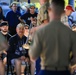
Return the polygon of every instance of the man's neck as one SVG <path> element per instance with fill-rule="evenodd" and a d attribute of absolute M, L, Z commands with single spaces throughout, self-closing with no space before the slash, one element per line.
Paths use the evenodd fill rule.
<path fill-rule="evenodd" d="M 8 32 L 1 31 L 2 34 L 4 35 L 8 34 Z"/>
<path fill-rule="evenodd" d="M 61 16 L 54 15 L 56 16 L 52 17 L 54 18 L 49 20 L 51 21 L 55 20 L 56 21 L 60 21 L 61 20 Z"/>
<path fill-rule="evenodd" d="M 16 10 L 13 10 L 14 13 L 16 13 Z"/>
<path fill-rule="evenodd" d="M 20 40 L 23 36 L 24 35 L 18 35 L 20 38 Z"/>
<path fill-rule="evenodd" d="M 31 12 L 29 13 L 34 14 L 36 12 Z"/>
<path fill-rule="evenodd" d="M 61 19 L 59 18 L 55 18 L 51 20 L 50 21 L 50 22 L 55 21 L 61 21 Z"/>

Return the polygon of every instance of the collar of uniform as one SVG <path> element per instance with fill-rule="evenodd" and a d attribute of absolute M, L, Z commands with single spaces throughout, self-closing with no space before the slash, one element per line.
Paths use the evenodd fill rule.
<path fill-rule="evenodd" d="M 61 23 L 61 21 L 59 20 L 53 20 L 49 23 L 53 24 L 56 23 Z"/>
<path fill-rule="evenodd" d="M 1 32 L 3 35 L 7 35 L 8 33 L 9 32 L 5 32 L 1 31 Z"/>

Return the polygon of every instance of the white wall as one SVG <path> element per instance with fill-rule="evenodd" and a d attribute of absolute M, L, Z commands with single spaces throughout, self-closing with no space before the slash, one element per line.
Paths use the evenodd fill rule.
<path fill-rule="evenodd" d="M 10 0 L 0 0 L 0 2 L 6 2 L 10 4 Z"/>

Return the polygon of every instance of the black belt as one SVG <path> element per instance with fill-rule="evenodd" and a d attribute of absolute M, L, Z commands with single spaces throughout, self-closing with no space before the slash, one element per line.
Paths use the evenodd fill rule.
<path fill-rule="evenodd" d="M 68 70 L 68 67 L 41 67 L 42 70 L 47 70 L 58 71 L 63 71 Z"/>

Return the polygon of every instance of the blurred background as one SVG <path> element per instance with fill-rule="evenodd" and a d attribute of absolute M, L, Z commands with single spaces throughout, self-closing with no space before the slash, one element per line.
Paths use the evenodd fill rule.
<path fill-rule="evenodd" d="M 13 1 L 14 3 L 14 1 L 18 3 L 18 5 L 21 9 L 19 10 L 22 12 L 27 9 L 26 8 L 25 6 L 28 6 L 29 3 L 35 3 L 36 9 L 37 12 L 40 7 L 39 0 L 0 0 L 0 6 L 2 7 L 4 16 L 6 16 L 6 13 L 10 10 L 9 6 Z M 65 0 L 65 6 L 69 4 L 73 6 L 72 7 L 76 10 L 76 0 Z"/>

